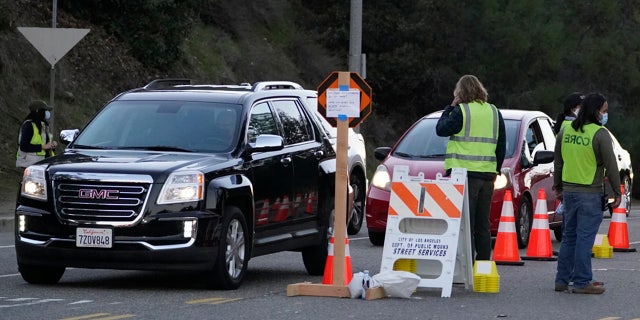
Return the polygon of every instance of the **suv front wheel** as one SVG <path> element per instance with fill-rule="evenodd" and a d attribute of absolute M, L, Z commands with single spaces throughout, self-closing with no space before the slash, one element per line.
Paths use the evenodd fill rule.
<path fill-rule="evenodd" d="M 58 282 L 63 275 L 65 271 L 65 267 L 50 267 L 30 266 L 22 264 L 18 264 L 18 269 L 23 279 L 29 283 L 34 284 L 54 284 Z"/>
<path fill-rule="evenodd" d="M 248 253 L 248 230 L 246 220 L 239 208 L 230 206 L 225 208 L 220 238 L 220 244 L 216 259 L 213 275 L 213 286 L 218 289 L 229 290 L 237 289 L 242 282 L 245 276 L 249 258 Z"/>

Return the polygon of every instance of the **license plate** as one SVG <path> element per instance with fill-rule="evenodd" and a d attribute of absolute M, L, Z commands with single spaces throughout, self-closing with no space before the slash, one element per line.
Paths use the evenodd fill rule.
<path fill-rule="evenodd" d="M 113 239 L 112 234 L 112 229 L 104 228 L 94 228 L 80 227 L 76 229 L 76 246 L 79 247 L 106 248 L 112 248 Z"/>

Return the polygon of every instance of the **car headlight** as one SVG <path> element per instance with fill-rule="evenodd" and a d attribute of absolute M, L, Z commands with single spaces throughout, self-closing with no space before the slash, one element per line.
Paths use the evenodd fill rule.
<path fill-rule="evenodd" d="M 494 190 L 504 189 L 505 188 L 511 185 L 511 180 L 512 180 L 510 168 L 503 168 L 500 174 L 498 174 L 494 182 Z"/>
<path fill-rule="evenodd" d="M 21 195 L 30 198 L 46 201 L 47 199 L 47 189 L 45 175 L 45 168 L 38 166 L 30 166 L 24 170 L 22 183 L 21 186 Z"/>
<path fill-rule="evenodd" d="M 391 185 L 391 180 L 389 172 L 385 165 L 379 165 L 376 170 L 373 176 L 372 180 L 371 185 L 375 187 L 383 190 L 390 191 Z"/>
<path fill-rule="evenodd" d="M 204 181 L 204 175 L 200 172 L 191 171 L 187 172 L 174 172 L 169 176 L 162 189 L 158 200 L 158 204 L 166 204 L 199 201 L 203 199 Z"/>

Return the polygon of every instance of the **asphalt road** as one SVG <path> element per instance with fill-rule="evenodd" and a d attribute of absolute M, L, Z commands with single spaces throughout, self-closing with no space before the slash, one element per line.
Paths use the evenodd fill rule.
<path fill-rule="evenodd" d="M 450 298 L 440 298 L 440 289 L 420 288 L 408 299 L 392 298 L 366 301 L 359 299 L 307 296 L 286 296 L 287 285 L 305 282 L 321 283 L 323 277 L 306 275 L 300 253 L 287 252 L 256 258 L 250 261 L 247 279 L 240 289 L 232 291 L 212 291 L 203 287 L 200 274 L 102 270 L 68 269 L 58 285 L 30 285 L 24 282 L 18 273 L 15 258 L 13 232 L 4 228 L 0 232 L 0 319 L 368 319 L 519 319 L 640 319 L 640 307 L 637 302 L 640 282 L 640 256 L 638 252 L 615 252 L 611 259 L 593 259 L 594 279 L 605 282 L 607 290 L 604 295 L 583 295 L 557 292 L 553 290 L 556 261 L 526 261 L 523 266 L 497 266 L 500 277 L 498 293 L 487 293 L 468 291 L 461 284 L 454 284 Z M 369 269 L 375 275 L 380 269 L 383 248 L 370 245 L 364 228 L 357 236 L 350 236 L 350 253 L 354 272 Z M 640 247 L 640 207 L 634 207 L 627 220 L 631 247 Z M 607 234 L 609 221 L 607 217 L 601 226 L 601 234 Z M 557 250 L 559 244 L 551 235 L 553 247 Z M 525 256 L 526 250 L 520 250 L 520 256 Z"/>

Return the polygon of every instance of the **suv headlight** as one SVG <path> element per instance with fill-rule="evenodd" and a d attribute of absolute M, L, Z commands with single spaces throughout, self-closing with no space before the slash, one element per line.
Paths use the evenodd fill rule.
<path fill-rule="evenodd" d="M 200 172 L 191 171 L 189 172 L 174 172 L 169 176 L 162 189 L 158 200 L 158 204 L 166 204 L 199 201 L 203 199 L 204 181 L 204 175 Z"/>
<path fill-rule="evenodd" d="M 375 187 L 386 191 L 390 191 L 391 184 L 391 180 L 389 172 L 385 165 L 379 165 L 376 170 L 373 176 L 371 184 Z"/>
<path fill-rule="evenodd" d="M 45 175 L 45 168 L 38 166 L 30 166 L 24 170 L 22 183 L 21 188 L 21 195 L 30 198 L 46 201 L 47 199 L 47 189 Z"/>

